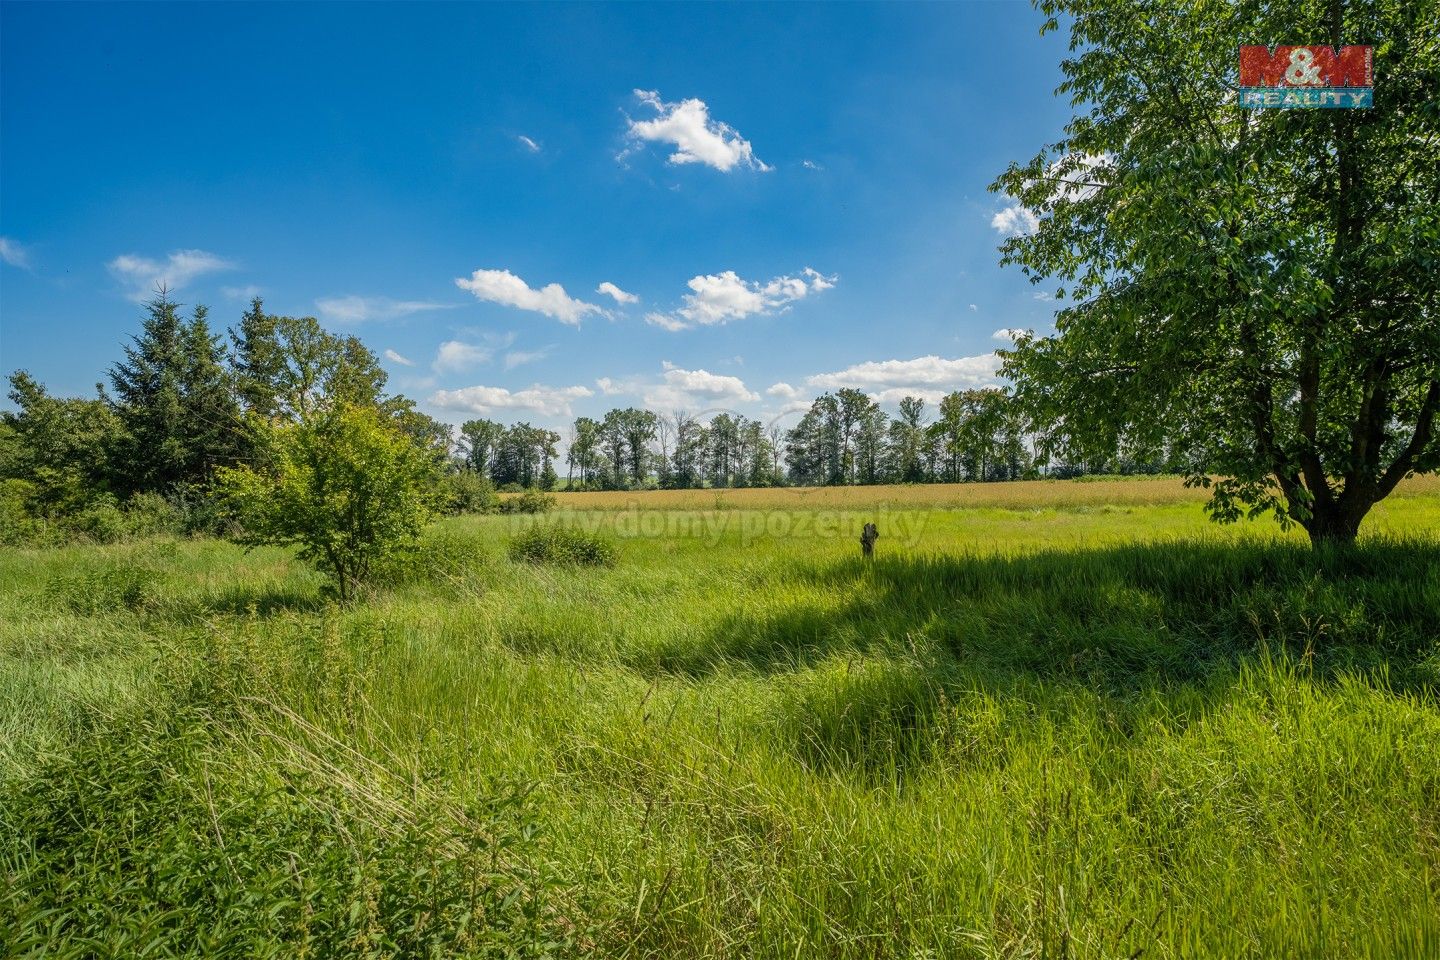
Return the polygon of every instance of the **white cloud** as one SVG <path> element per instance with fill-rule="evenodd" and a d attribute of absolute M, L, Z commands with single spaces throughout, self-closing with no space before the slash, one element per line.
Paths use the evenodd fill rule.
<path fill-rule="evenodd" d="M 573 402 L 593 395 L 593 391 L 583 386 L 550 387 L 537 384 L 514 392 L 504 388 L 479 385 L 452 390 L 439 390 L 428 399 L 429 404 L 443 409 L 484 415 L 499 412 L 527 412 L 550 417 L 567 417 L 571 415 Z"/>
<path fill-rule="evenodd" d="M 492 349 L 452 340 L 441 343 L 431 367 L 437 372 L 458 372 L 488 362 L 493 355 Z"/>
<path fill-rule="evenodd" d="M 383 297 L 350 296 L 316 298 L 315 304 L 321 318 L 338 323 L 356 323 L 397 319 L 419 312 L 451 308 L 458 305 L 425 301 L 398 301 Z"/>
<path fill-rule="evenodd" d="M 727 124 L 711 119 L 707 105 L 701 100 L 692 98 L 673 103 L 662 102 L 657 91 L 637 90 L 633 92 L 641 103 L 654 109 L 658 115 L 653 119 L 636 121 L 628 118 L 628 133 L 632 140 L 669 143 L 677 149 L 668 157 L 671 164 L 703 163 L 725 173 L 741 165 L 761 172 L 774 169 L 754 156 L 751 144 Z"/>
<path fill-rule="evenodd" d="M 540 313 L 571 325 L 578 325 L 583 317 L 590 313 L 603 314 L 603 310 L 596 305 L 571 298 L 560 284 L 552 283 L 540 289 L 532 289 L 524 280 L 507 270 L 476 269 L 470 278 L 456 278 L 456 285 L 469 291 L 480 300 Z"/>
<path fill-rule="evenodd" d="M 388 348 L 383 351 L 383 355 L 386 359 L 404 366 L 411 367 L 415 366 L 414 362 L 392 349 Z"/>
<path fill-rule="evenodd" d="M 829 289 L 835 285 L 837 276 L 827 277 L 807 266 L 800 277 L 784 276 L 775 278 L 763 284 L 744 280 L 732 270 L 716 275 L 694 276 L 687 284 L 692 292 L 683 296 L 684 305 L 671 314 L 651 313 L 646 316 L 647 322 L 672 331 L 699 325 L 716 325 L 753 315 L 775 312 L 808 295 Z"/>
<path fill-rule="evenodd" d="M 811 376 L 806 379 L 807 385 L 825 390 L 852 388 L 864 390 L 879 402 L 886 403 L 897 401 L 905 395 L 914 395 L 935 402 L 946 393 L 955 390 L 996 385 L 1000 360 L 993 352 L 976 356 L 948 359 L 932 355 L 906 360 L 869 361 L 852 366 L 844 370 Z"/>
<path fill-rule="evenodd" d="M 992 335 L 992 339 L 1004 342 L 1013 342 L 1019 334 L 1026 332 L 1018 328 L 1002 328 L 994 331 Z"/>
<path fill-rule="evenodd" d="M 537 153 L 541 151 L 542 147 L 538 142 L 527 136 L 523 135 L 517 135 L 516 140 L 529 151 L 533 153 Z"/>
<path fill-rule="evenodd" d="M 991 227 L 1006 236 L 1034 233 L 1038 227 L 1039 221 L 1038 217 L 1031 211 L 1019 204 L 1015 203 L 995 213 L 990 222 Z"/>
<path fill-rule="evenodd" d="M 118 256 L 107 265 L 112 275 L 128 287 L 127 294 L 132 300 L 143 302 L 154 296 L 161 286 L 171 292 L 177 291 L 193 280 L 206 274 L 235 268 L 235 263 L 202 250 L 175 250 L 163 261 L 132 254 Z"/>
<path fill-rule="evenodd" d="M 807 169 L 818 171 L 823 169 L 820 165 L 808 159 L 804 159 L 802 162 L 802 166 Z"/>
<path fill-rule="evenodd" d="M 645 320 L 646 322 L 672 332 L 686 329 L 690 326 L 682 319 L 666 314 L 656 312 L 646 313 Z"/>
<path fill-rule="evenodd" d="M 632 304 L 637 302 L 641 299 L 636 295 L 626 292 L 610 281 L 605 281 L 597 286 L 596 292 L 610 296 L 619 304 Z"/>
<path fill-rule="evenodd" d="M 741 379 L 733 376 L 714 374 L 703 369 L 687 370 L 665 360 L 662 364 L 662 376 L 658 379 L 639 377 L 622 379 L 600 378 L 595 382 L 605 396 L 628 395 L 639 397 L 644 406 L 655 411 L 666 412 L 677 409 L 702 410 L 731 407 L 741 403 L 753 403 L 760 399 L 759 395 L 749 390 Z"/>
<path fill-rule="evenodd" d="M 766 390 L 766 394 L 772 396 L 788 400 L 794 400 L 799 398 L 804 394 L 801 390 L 786 382 L 781 381 L 774 384 Z"/>
<path fill-rule="evenodd" d="M 27 270 L 31 268 L 30 252 L 27 248 L 12 238 L 0 236 L 0 260 L 11 266 Z"/>
<path fill-rule="evenodd" d="M 547 347 L 534 351 L 513 351 L 507 352 L 504 358 L 504 369 L 508 371 L 516 367 L 545 358 L 551 352 L 551 347 Z"/>
<path fill-rule="evenodd" d="M 968 305 L 970 311 L 974 312 L 978 311 L 978 306 L 973 303 Z"/>
<path fill-rule="evenodd" d="M 221 286 L 221 294 L 228 299 L 240 301 L 241 300 L 248 301 L 258 296 L 263 292 L 261 288 L 253 284 L 240 287 L 232 286 Z"/>
<path fill-rule="evenodd" d="M 1052 294 L 1043 291 L 1041 292 L 1037 292 L 1033 295 L 1033 299 L 1043 302 L 1053 302 L 1054 298 Z"/>

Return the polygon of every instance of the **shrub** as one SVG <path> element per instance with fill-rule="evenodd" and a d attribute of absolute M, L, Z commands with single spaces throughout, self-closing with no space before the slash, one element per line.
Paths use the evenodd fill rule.
<path fill-rule="evenodd" d="M 138 493 L 131 497 L 125 507 L 126 531 L 129 536 L 151 536 L 161 534 L 177 534 L 183 532 L 184 527 L 181 509 L 158 493 Z"/>
<path fill-rule="evenodd" d="M 448 514 L 484 513 L 493 512 L 497 507 L 498 501 L 493 484 L 490 479 L 475 471 L 464 470 L 446 474 L 442 484 L 444 500 L 443 508 Z"/>
<path fill-rule="evenodd" d="M 388 558 L 376 568 L 371 578 L 377 582 L 393 585 L 423 582 L 446 582 L 465 578 L 488 562 L 489 556 L 482 541 L 475 536 L 463 536 L 441 531 L 427 533 L 414 549 Z"/>
<path fill-rule="evenodd" d="M 591 566 L 613 566 L 618 558 L 618 552 L 613 542 L 596 534 L 557 525 L 536 526 L 512 538 L 509 545 L 509 556 L 513 561 L 530 563 L 586 565 Z"/>
<path fill-rule="evenodd" d="M 122 540 L 129 534 L 130 526 L 124 513 L 113 495 L 107 493 L 97 496 L 88 506 L 62 519 L 63 526 L 69 531 L 85 539 L 102 544 L 110 544 Z"/>
<path fill-rule="evenodd" d="M 244 545 L 299 544 L 299 557 L 329 575 L 342 603 L 351 599 L 357 586 L 369 578 L 373 568 L 393 555 L 413 548 L 434 507 L 437 467 L 431 454 L 374 407 L 343 405 L 320 409 L 301 422 L 261 428 L 261 466 L 221 469 L 216 486 L 231 506 L 244 532 L 235 538 Z"/>
<path fill-rule="evenodd" d="M 34 545 L 44 534 L 44 524 L 33 515 L 30 508 L 34 498 L 35 485 L 27 481 L 18 479 L 7 479 L 0 482 L 0 545 Z"/>
<path fill-rule="evenodd" d="M 518 495 L 505 498 L 499 501 L 499 509 L 501 513 L 512 514 L 537 514 L 547 512 L 553 509 L 557 502 L 555 496 L 532 490 L 528 490 Z"/>

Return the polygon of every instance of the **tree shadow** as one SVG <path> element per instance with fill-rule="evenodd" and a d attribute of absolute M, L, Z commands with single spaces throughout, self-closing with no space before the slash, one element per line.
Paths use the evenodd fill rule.
<path fill-rule="evenodd" d="M 720 670 L 829 672 L 835 675 L 800 682 L 782 708 L 779 722 L 804 762 L 889 778 L 941 751 L 972 740 L 976 756 L 989 762 L 1003 753 L 1003 738 L 974 738 L 975 722 L 957 719 L 956 704 L 970 701 L 1069 704 L 1069 709 L 1096 710 L 1117 726 L 1139 721 L 1138 703 L 1163 701 L 1169 722 L 1184 725 L 1213 707 L 1246 669 L 1270 669 L 1278 662 L 1316 682 L 1330 685 L 1360 674 L 1390 691 L 1434 702 L 1440 689 L 1440 656 L 1434 625 L 1440 622 L 1440 549 L 1431 541 L 1372 541 L 1357 548 L 1313 552 L 1308 545 L 1175 542 L 1009 556 L 955 555 L 892 556 L 794 571 L 810 585 L 836 599 L 753 616 L 740 612 L 717 623 L 703 643 L 667 649 L 654 666 L 695 678 Z"/>

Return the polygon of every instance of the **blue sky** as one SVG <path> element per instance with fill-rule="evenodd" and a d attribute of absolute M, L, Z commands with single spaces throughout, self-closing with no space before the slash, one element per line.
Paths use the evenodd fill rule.
<path fill-rule="evenodd" d="M 0 373 L 25 367 L 59 393 L 89 392 L 141 319 L 138 302 L 163 278 L 183 304 L 206 303 L 217 326 L 233 324 L 254 290 L 274 313 L 317 315 L 329 329 L 357 334 L 385 359 L 393 387 L 451 423 L 477 415 L 553 425 L 624 404 L 778 417 L 822 391 L 853 384 L 891 404 L 905 391 L 930 396 L 988 380 L 999 329 L 1050 326 L 1051 308 L 1015 269 L 1000 270 L 995 247 L 1019 217 L 985 187 L 1011 160 L 1025 160 L 1059 133 L 1069 107 L 1053 94 L 1066 38 L 1038 35 L 1040 16 L 1024 3 L 869 5 L 105 5 L 4 3 L 0 21 Z"/>

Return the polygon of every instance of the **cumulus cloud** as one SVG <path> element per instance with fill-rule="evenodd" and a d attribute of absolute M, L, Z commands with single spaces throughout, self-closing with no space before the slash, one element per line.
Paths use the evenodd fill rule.
<path fill-rule="evenodd" d="M 27 270 L 31 269 L 31 260 L 29 250 L 17 241 L 10 237 L 0 236 L 0 260 L 11 266 Z"/>
<path fill-rule="evenodd" d="M 807 169 L 818 171 L 823 169 L 820 165 L 808 159 L 804 159 L 802 162 L 802 166 Z"/>
<path fill-rule="evenodd" d="M 532 289 L 524 280 L 507 270 L 476 269 L 470 278 L 461 277 L 455 280 L 456 285 L 469 291 L 479 300 L 540 313 L 571 325 L 578 325 L 583 317 L 589 314 L 604 314 L 599 306 L 571 298 L 559 283 L 551 283 L 540 289 Z"/>
<path fill-rule="evenodd" d="M 508 371 L 519 366 L 542 359 L 549 355 L 551 348 L 546 347 L 541 349 L 532 351 L 513 351 L 507 352 L 504 358 L 504 369 Z"/>
<path fill-rule="evenodd" d="M 440 390 L 429 397 L 428 403 L 441 409 L 485 415 L 500 412 L 527 412 L 548 417 L 567 417 L 571 415 L 573 402 L 593 395 L 593 391 L 583 386 L 553 387 L 537 384 L 514 392 L 505 388 L 479 385 L 452 390 Z"/>
<path fill-rule="evenodd" d="M 1038 227 L 1039 219 L 1033 212 L 1016 203 L 1006 207 L 993 215 L 990 222 L 991 227 L 1006 236 L 1033 233 Z"/>
<path fill-rule="evenodd" d="M 632 304 L 641 300 L 638 296 L 624 291 L 612 282 L 606 281 L 597 286 L 596 292 L 610 296 L 619 304 Z"/>
<path fill-rule="evenodd" d="M 668 159 L 671 164 L 701 163 L 726 173 L 739 166 L 762 171 L 774 169 L 754 156 L 751 144 L 729 125 L 712 119 L 705 101 L 693 98 L 671 103 L 662 101 L 657 91 L 637 90 L 633 91 L 640 103 L 655 110 L 656 117 L 645 120 L 627 119 L 629 136 L 637 149 L 642 142 L 658 142 L 672 144 L 676 149 Z"/>
<path fill-rule="evenodd" d="M 1012 342 L 1024 331 L 1018 328 L 1002 328 L 994 331 L 992 335 L 992 339 L 1005 342 Z"/>
<path fill-rule="evenodd" d="M 163 261 L 134 254 L 126 254 L 116 257 L 107 265 L 110 273 L 127 287 L 127 294 L 132 300 L 143 302 L 152 297 L 162 287 L 171 292 L 179 290 L 195 279 L 209 273 L 233 269 L 235 264 L 217 255 L 196 249 L 173 251 Z"/>
<path fill-rule="evenodd" d="M 517 135 L 515 140 L 530 152 L 537 153 L 542 149 L 541 145 L 533 139 L 525 135 Z"/>
<path fill-rule="evenodd" d="M 978 311 L 978 306 L 973 303 L 968 305 L 970 311 L 974 312 Z"/>
<path fill-rule="evenodd" d="M 337 323 L 358 323 L 398 319 L 419 312 L 451 308 L 457 305 L 427 301 L 399 301 L 384 297 L 370 297 L 350 295 L 337 297 L 322 297 L 315 300 L 316 309 L 322 318 Z"/>
<path fill-rule="evenodd" d="M 437 372 L 444 373 L 462 371 L 487 362 L 494 355 L 491 349 L 457 341 L 452 340 L 441 343 L 431 367 Z"/>
<path fill-rule="evenodd" d="M 767 395 L 787 400 L 794 400 L 799 398 L 804 394 L 801 390 L 786 382 L 781 381 L 774 384 L 765 391 Z"/>
<path fill-rule="evenodd" d="M 781 310 L 812 293 L 822 292 L 834 286 L 838 278 L 834 276 L 827 277 L 807 266 L 799 277 L 781 276 L 764 283 L 746 281 L 730 270 L 717 275 L 702 275 L 694 277 L 686 284 L 692 292 L 683 296 L 683 306 L 669 314 L 651 313 L 646 316 L 647 322 L 671 331 L 686 329 L 690 327 L 716 325 L 753 315 L 771 313 Z"/>
<path fill-rule="evenodd" d="M 748 388 L 739 377 L 711 373 L 703 369 L 685 369 L 664 360 L 660 378 L 639 377 L 620 379 L 600 378 L 595 382 L 605 396 L 628 395 L 639 397 L 644 407 L 661 412 L 679 409 L 698 410 L 729 408 L 737 404 L 757 402 L 761 397 Z"/>
<path fill-rule="evenodd" d="M 383 351 L 383 356 L 390 361 L 408 367 L 416 366 L 414 362 L 392 349 L 388 348 Z"/>
<path fill-rule="evenodd" d="M 811 376 L 806 379 L 807 385 L 824 390 L 854 388 L 863 390 L 882 403 L 894 402 L 907 395 L 914 395 L 936 403 L 946 392 L 997 385 L 1000 360 L 993 352 L 976 356 L 948 359 L 930 355 L 909 360 L 867 361 L 839 371 Z"/>

